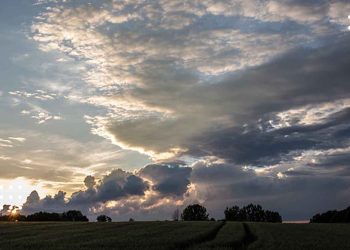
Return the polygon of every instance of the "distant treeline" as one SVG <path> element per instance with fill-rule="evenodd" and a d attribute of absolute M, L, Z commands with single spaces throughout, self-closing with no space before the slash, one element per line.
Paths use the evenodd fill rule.
<path fill-rule="evenodd" d="M 349 223 L 350 221 L 350 207 L 347 208 L 339 211 L 335 210 L 328 211 L 324 213 L 314 215 L 310 220 L 310 223 Z"/>
<path fill-rule="evenodd" d="M 250 204 L 241 208 L 237 206 L 227 207 L 224 212 L 226 221 L 241 221 L 264 222 L 282 222 L 282 218 L 279 213 L 263 209 L 260 205 Z M 37 221 L 41 222 L 46 221 L 89 221 L 89 219 L 78 210 L 71 210 L 63 213 L 45 212 L 39 212 L 25 216 L 20 214 L 18 210 L 13 210 L 6 215 L 0 216 L 0 221 Z M 182 212 L 180 217 L 180 210 L 176 209 L 172 217 L 174 221 L 178 221 L 180 219 L 186 221 L 209 221 L 209 215 L 205 207 L 199 204 L 193 204 L 187 206 Z M 105 215 L 99 215 L 96 220 L 99 222 L 112 222 L 111 218 Z M 134 219 L 130 218 L 130 222 L 134 221 Z M 210 218 L 211 222 L 216 219 Z"/>
<path fill-rule="evenodd" d="M 10 213 L 9 215 L 4 215 L 0 216 L 0 221 L 85 221 L 89 221 L 87 217 L 77 210 L 72 210 L 62 213 L 56 213 L 40 212 L 25 216 L 18 213 L 14 213 L 14 214 Z"/>
<path fill-rule="evenodd" d="M 227 207 L 224 212 L 225 216 L 225 220 L 230 221 L 241 221 L 264 222 L 282 222 L 282 218 L 279 213 L 267 210 L 261 209 L 263 208 L 259 205 L 250 204 L 241 208 L 237 206 L 230 207 L 232 208 Z M 206 210 L 206 208 L 201 205 L 197 204 L 193 204 L 186 207 L 183 211 L 181 215 L 181 219 L 187 221 L 204 221 L 209 219 L 209 215 Z M 179 219 L 179 212 L 177 209 L 174 213 L 173 217 L 174 221 Z M 215 220 L 213 218 L 209 220 L 211 220 Z"/>
<path fill-rule="evenodd" d="M 263 222 L 271 222 L 278 223 L 282 222 L 282 218 L 278 212 L 271 211 L 262 209 L 263 208 L 259 205 L 250 204 L 239 209 L 239 207 L 238 206 L 234 206 L 230 208 L 227 207 L 224 213 L 225 213 L 225 219 L 228 221 L 242 221 Z"/>

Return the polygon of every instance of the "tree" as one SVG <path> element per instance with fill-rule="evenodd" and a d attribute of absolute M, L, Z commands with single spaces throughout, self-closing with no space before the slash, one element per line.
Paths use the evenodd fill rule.
<path fill-rule="evenodd" d="M 65 221 L 89 221 L 87 217 L 82 214 L 81 211 L 75 210 L 70 210 L 68 211 L 63 213 L 62 216 L 62 220 Z"/>
<path fill-rule="evenodd" d="M 282 222 L 282 218 L 279 214 L 278 212 L 275 212 L 267 210 L 263 210 L 261 206 L 259 205 L 250 204 L 240 209 L 238 206 L 234 206 L 230 208 L 227 207 L 224 212 L 225 214 L 225 219 L 229 221 L 244 221 L 265 222 Z"/>
<path fill-rule="evenodd" d="M 258 222 L 265 221 L 265 212 L 260 205 L 258 205 L 250 204 L 242 208 L 242 210 L 241 217 L 245 218 L 246 221 L 251 221 Z"/>
<path fill-rule="evenodd" d="M 178 208 L 177 208 L 173 213 L 172 217 L 173 221 L 178 221 L 180 216 L 180 212 Z"/>
<path fill-rule="evenodd" d="M 226 208 L 224 212 L 226 220 L 231 221 L 239 221 L 239 217 L 240 209 L 238 206 L 234 206 L 230 208 L 226 207 Z"/>
<path fill-rule="evenodd" d="M 181 215 L 182 220 L 187 221 L 203 221 L 208 220 L 209 215 L 208 214 L 205 207 L 202 206 L 198 204 L 192 204 L 194 205 L 190 205 L 185 208 Z"/>
<path fill-rule="evenodd" d="M 97 217 L 97 221 L 100 222 L 112 222 L 112 219 L 109 217 L 105 215 L 100 215 Z"/>

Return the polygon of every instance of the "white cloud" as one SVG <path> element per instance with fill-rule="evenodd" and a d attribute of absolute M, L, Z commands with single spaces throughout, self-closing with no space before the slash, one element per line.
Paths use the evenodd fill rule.
<path fill-rule="evenodd" d="M 29 116 L 37 121 L 38 124 L 43 124 L 51 120 L 61 120 L 64 118 L 59 114 L 53 114 L 47 110 L 37 105 L 31 104 L 32 103 L 27 103 L 27 104 L 30 108 L 30 110 L 22 110 L 21 113 L 23 115 Z"/>
<path fill-rule="evenodd" d="M 11 140 L 18 141 L 18 142 L 22 142 L 26 141 L 26 138 L 20 137 L 7 137 Z"/>
<path fill-rule="evenodd" d="M 276 114 L 276 120 L 271 120 L 271 124 L 273 128 L 279 129 L 280 128 L 293 126 L 298 125 L 313 125 L 320 124 L 324 123 L 326 119 L 335 114 L 350 107 L 350 99 L 337 100 L 337 101 L 321 103 L 318 104 L 308 105 L 294 109 L 287 110 Z"/>
<path fill-rule="evenodd" d="M 23 98 L 32 98 L 43 101 L 48 101 L 55 100 L 57 96 L 55 93 L 47 93 L 46 91 L 40 90 L 36 90 L 35 92 L 19 91 L 10 91 L 9 94 L 15 96 Z"/>

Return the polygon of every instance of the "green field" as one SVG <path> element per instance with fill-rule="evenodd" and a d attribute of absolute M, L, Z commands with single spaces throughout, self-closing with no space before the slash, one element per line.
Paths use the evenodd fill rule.
<path fill-rule="evenodd" d="M 218 222 L 135 222 L 105 223 L 69 223 L 65 222 L 45 223 L 36 223 L 25 222 L 21 223 L 0 223 L 0 250 L 15 249 L 52 250 L 87 249 L 95 250 L 102 249 L 309 249 L 350 249 L 350 225 L 342 224 L 289 224 Z"/>

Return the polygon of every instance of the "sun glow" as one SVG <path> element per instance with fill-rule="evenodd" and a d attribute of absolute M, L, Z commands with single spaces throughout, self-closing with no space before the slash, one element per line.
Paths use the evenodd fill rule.
<path fill-rule="evenodd" d="M 6 204 L 10 205 L 14 205 L 20 207 L 25 202 L 28 195 L 34 190 L 38 191 L 41 195 L 46 193 L 43 188 L 42 185 L 34 183 L 31 181 L 27 179 L 23 178 L 20 178 L 22 177 L 10 180 L 4 179 L 0 179 L 0 205 L 1 207 Z M 18 211 L 14 210 L 10 213 L 15 213 Z"/>

